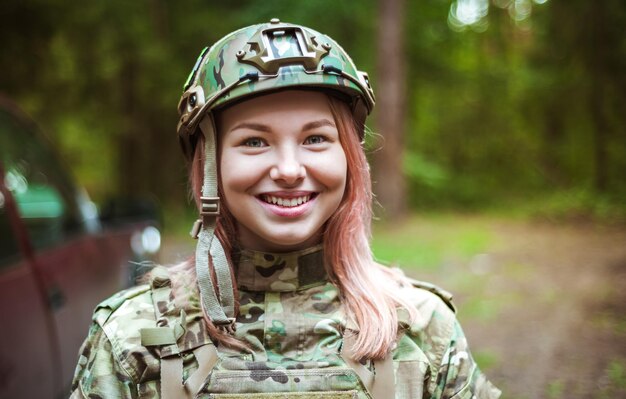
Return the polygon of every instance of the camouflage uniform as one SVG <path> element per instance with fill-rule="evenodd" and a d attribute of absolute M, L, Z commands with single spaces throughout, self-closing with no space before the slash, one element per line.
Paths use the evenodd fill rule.
<path fill-rule="evenodd" d="M 370 398 L 358 377 L 342 358 L 341 349 L 346 323 L 346 316 L 337 288 L 329 282 L 323 266 L 322 251 L 319 246 L 306 250 L 288 254 L 274 254 L 244 251 L 239 256 L 236 272 L 240 295 L 240 310 L 237 320 L 236 336 L 250 347 L 250 352 L 219 347 L 219 358 L 208 378 L 200 386 L 197 398 Z M 195 355 L 197 348 L 212 344 L 203 327 L 198 295 L 191 292 L 191 300 L 182 306 L 175 303 L 167 274 L 158 269 L 150 286 L 142 286 L 118 293 L 98 306 L 93 317 L 94 322 L 82 348 L 73 384 L 73 398 L 160 398 L 159 359 L 179 349 L 183 360 L 183 379 L 187 380 L 200 365 Z M 397 398 L 497 398 L 499 394 L 478 369 L 468 350 L 467 342 L 449 304 L 435 288 L 423 284 L 423 288 L 406 288 L 418 311 L 419 318 L 411 325 L 401 321 L 399 339 L 393 353 Z M 183 327 L 176 346 L 148 347 L 142 345 L 140 330 L 180 319 L 184 308 Z"/>

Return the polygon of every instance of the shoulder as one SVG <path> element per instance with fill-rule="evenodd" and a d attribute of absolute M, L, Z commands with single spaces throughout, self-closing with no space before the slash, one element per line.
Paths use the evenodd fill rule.
<path fill-rule="evenodd" d="M 157 319 L 154 296 L 156 291 L 166 291 L 158 293 L 160 303 L 159 307 L 165 308 L 174 306 L 174 299 L 171 293 L 171 283 L 169 278 L 168 271 L 165 267 L 157 266 L 150 273 L 150 283 L 137 286 L 121 291 L 104 300 L 96 307 L 93 317 L 93 322 L 101 326 L 110 339 L 126 339 L 130 336 L 138 335 L 141 328 L 153 327 Z"/>
<path fill-rule="evenodd" d="M 401 323 L 403 323 L 407 334 L 414 336 L 418 336 L 425 342 L 430 342 L 429 347 L 434 348 L 441 345 L 442 346 L 449 340 L 453 333 L 453 329 L 456 322 L 456 309 L 452 300 L 452 294 L 445 290 L 431 283 L 410 279 L 409 278 L 410 286 L 403 288 L 404 296 L 415 312 L 414 318 L 410 320 L 406 311 L 399 311 L 399 318 Z"/>
<path fill-rule="evenodd" d="M 74 386 L 79 386 L 83 392 L 100 392 L 98 386 L 108 386 L 112 389 L 126 389 L 119 386 L 124 383 L 130 387 L 141 387 L 143 383 L 158 379 L 160 366 L 159 357 L 167 355 L 167 351 L 150 340 L 156 330 L 170 329 L 179 326 L 184 335 L 176 344 L 181 350 L 189 350 L 211 341 L 203 329 L 201 307 L 197 304 L 184 301 L 179 307 L 176 302 L 180 299 L 174 295 L 168 269 L 158 266 L 151 272 L 150 283 L 118 292 L 102 302 L 95 309 L 89 334 L 82 347 L 74 379 Z M 115 384 L 102 381 L 120 381 Z M 167 345 L 169 349 L 173 350 L 172 345 Z M 108 398 L 113 395 L 103 395 Z"/>
<path fill-rule="evenodd" d="M 456 317 L 452 296 L 449 292 L 433 284 L 416 280 L 408 279 L 410 286 L 404 288 L 408 300 L 416 312 L 415 318 L 411 321 L 399 311 L 400 323 L 404 334 L 400 338 L 393 360 L 422 362 L 431 371 L 425 387 L 435 397 L 464 397 L 472 391 L 477 398 L 498 398 L 499 390 L 489 383 L 476 365 L 469 351 L 467 340 Z"/>
<path fill-rule="evenodd" d="M 80 350 L 72 386 L 74 392 L 79 392 L 86 397 L 135 397 L 131 394 L 148 369 L 158 369 L 158 361 L 141 345 L 139 329 L 145 326 L 153 327 L 155 323 L 155 314 L 152 304 L 150 286 L 142 285 L 118 292 L 99 304 L 93 314 L 93 320 L 89 333 Z"/>
<path fill-rule="evenodd" d="M 205 331 L 202 313 L 198 298 L 192 297 L 178 297 L 172 288 L 169 269 L 159 266 L 151 271 L 150 284 L 136 287 L 118 293 L 99 304 L 94 313 L 94 324 L 101 328 L 112 351 L 112 356 L 135 381 L 141 382 L 159 376 L 159 358 L 174 353 L 192 350 L 197 347 L 211 342 L 210 336 Z M 174 337 L 174 341 L 167 344 L 162 343 L 164 336 Z"/>
<path fill-rule="evenodd" d="M 96 308 L 93 315 L 93 322 L 101 328 L 108 339 L 114 344 L 118 344 L 125 340 L 131 343 L 140 343 L 139 330 L 142 328 L 154 326 L 156 320 L 151 290 L 149 285 L 141 285 L 117 293 L 103 301 Z"/>
<path fill-rule="evenodd" d="M 425 333 L 438 336 L 449 336 L 452 332 L 453 325 L 456 321 L 456 308 L 453 302 L 453 295 L 446 290 L 434 284 L 414 279 L 406 276 L 403 270 L 397 267 L 389 267 L 376 262 L 376 265 L 385 271 L 385 275 L 393 282 L 394 290 L 398 290 L 395 297 L 401 301 L 398 310 L 398 320 L 400 329 L 411 334 Z"/>
<path fill-rule="evenodd" d="M 412 308 L 410 312 L 402 308 L 398 309 L 398 315 L 402 336 L 399 341 L 398 352 L 395 357 L 399 359 L 412 360 L 420 360 L 427 363 L 433 368 L 439 367 L 454 335 L 457 322 L 452 296 L 449 292 L 433 284 L 407 278 L 408 284 L 402 288 L 404 298 Z M 412 310 L 415 316 L 411 319 L 409 314 Z"/>
<path fill-rule="evenodd" d="M 431 283 L 411 278 L 407 276 L 402 269 L 394 266 L 388 266 L 374 261 L 375 266 L 385 271 L 385 276 L 393 281 L 393 283 L 401 292 L 401 296 L 405 298 L 407 302 L 414 303 L 417 308 L 436 304 L 439 305 L 444 304 L 452 313 L 456 313 L 456 308 L 453 302 L 453 294 L 436 285 Z"/>
<path fill-rule="evenodd" d="M 413 291 L 411 295 L 422 300 L 417 302 L 420 305 L 425 302 L 434 302 L 441 306 L 442 302 L 452 313 L 456 313 L 456 307 L 453 302 L 453 294 L 446 290 L 434 284 L 427 282 L 406 277 Z"/>
<path fill-rule="evenodd" d="M 150 286 L 146 284 L 127 289 L 119 292 L 104 300 L 96 306 L 92 319 L 95 323 L 103 327 L 109 322 L 113 322 L 115 318 L 126 315 L 131 310 L 138 310 L 148 306 L 152 307 L 152 302 L 150 292 Z"/>
<path fill-rule="evenodd" d="M 456 319 L 456 308 L 453 302 L 453 295 L 448 291 L 432 283 L 414 279 L 406 276 L 402 269 L 395 267 L 391 267 L 387 269 L 392 277 L 398 283 L 399 295 L 403 300 L 405 306 L 411 306 L 408 312 L 402 308 L 399 309 L 398 317 L 401 324 L 404 324 L 405 329 L 410 327 L 411 330 L 423 328 L 433 323 L 438 324 L 448 324 L 453 323 Z M 411 321 L 408 313 L 413 313 L 414 317 Z"/>
<path fill-rule="evenodd" d="M 146 375 L 158 370 L 158 360 L 151 351 L 142 344 L 142 329 L 155 328 L 157 323 L 157 315 L 154 298 L 155 287 L 163 287 L 169 290 L 169 283 L 165 269 L 157 266 L 152 273 L 150 284 L 139 285 L 119 292 L 104 300 L 96 308 L 92 316 L 93 324 L 85 344 L 91 346 L 92 350 L 109 353 L 103 360 L 109 362 L 113 362 L 112 367 L 120 368 L 136 382 L 142 380 Z M 168 304 L 160 304 L 164 307 L 168 307 Z"/>
<path fill-rule="evenodd" d="M 111 350 L 111 356 L 134 381 L 139 381 L 148 370 L 158 368 L 158 360 L 141 343 L 141 329 L 146 328 L 153 328 L 156 324 L 156 318 L 150 285 L 143 285 L 119 292 L 99 304 L 95 310 L 93 318 L 94 324 L 102 330 L 103 336 L 99 341 Z"/>

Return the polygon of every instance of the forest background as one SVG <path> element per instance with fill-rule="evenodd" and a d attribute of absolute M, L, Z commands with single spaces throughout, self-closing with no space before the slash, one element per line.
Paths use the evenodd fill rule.
<path fill-rule="evenodd" d="M 368 70 L 379 101 L 368 126 L 381 137 L 370 139 L 376 190 L 389 218 L 410 210 L 457 209 L 505 209 L 563 217 L 625 218 L 626 210 L 626 4 L 619 0 L 494 0 L 346 1 L 320 0 L 296 2 L 283 0 L 210 2 L 152 0 L 92 2 L 88 5 L 69 1 L 31 0 L 2 2 L 0 36 L 2 41 L 0 87 L 32 115 L 57 142 L 62 155 L 97 203 L 116 196 L 152 195 L 160 201 L 168 220 L 175 220 L 188 203 L 184 163 L 176 140 L 177 104 L 184 82 L 201 49 L 235 28 L 276 17 L 310 26 L 329 34 L 347 49 L 361 70 Z"/>
<path fill-rule="evenodd" d="M 159 202 L 164 218 L 164 263 L 187 257 L 195 242 L 183 238 L 196 215 L 189 199 L 186 169 L 175 132 L 178 117 L 176 107 L 185 80 L 201 50 L 234 29 L 274 18 L 305 25 L 330 35 L 345 47 L 360 69 L 368 71 L 377 97 L 377 106 L 368 123 L 374 133 L 367 139 L 378 203 L 373 248 L 376 258 L 401 264 L 411 275 L 440 284 L 455 293 L 460 317 L 480 365 L 509 398 L 595 398 L 626 397 L 626 175 L 626 3 L 622 0 L 267 0 L 261 1 L 153 0 L 76 2 L 51 0 L 0 1 L 0 90 L 26 110 L 55 142 L 62 157 L 99 206 L 111 198 L 150 197 Z"/>

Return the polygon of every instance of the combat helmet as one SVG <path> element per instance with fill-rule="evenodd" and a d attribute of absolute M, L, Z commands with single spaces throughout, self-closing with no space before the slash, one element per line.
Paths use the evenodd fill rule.
<path fill-rule="evenodd" d="M 204 179 L 201 200 L 202 206 L 200 218 L 194 225 L 191 235 L 199 239 L 196 251 L 196 270 L 204 308 L 215 325 L 229 329 L 234 326 L 234 302 L 231 275 L 224 251 L 218 239 L 214 239 L 215 220 L 220 212 L 220 200 L 217 193 L 217 183 L 215 121 L 213 111 L 249 97 L 292 88 L 320 90 L 339 97 L 349 105 L 362 138 L 365 119 L 374 107 L 375 99 L 367 74 L 357 70 L 349 55 L 330 37 L 303 26 L 282 22 L 275 18 L 268 23 L 249 26 L 231 33 L 202 51 L 184 85 L 184 92 L 178 105 L 180 117 L 177 129 L 181 146 L 187 160 L 191 161 L 201 131 L 205 139 Z M 218 291 L 213 285 L 209 270 L 209 253 L 214 267 Z"/>

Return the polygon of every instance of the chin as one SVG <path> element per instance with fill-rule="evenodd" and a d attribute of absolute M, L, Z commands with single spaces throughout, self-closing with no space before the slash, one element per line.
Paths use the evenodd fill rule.
<path fill-rule="evenodd" d="M 313 245 L 309 239 L 310 237 L 303 238 L 290 235 L 285 237 L 277 238 L 267 241 L 271 246 L 282 251 L 292 251 L 297 250 L 304 249 Z"/>
<path fill-rule="evenodd" d="M 308 232 L 301 229 L 285 229 L 285 231 L 273 232 L 274 233 L 259 237 L 266 243 L 266 247 L 271 248 L 275 251 L 282 252 L 292 251 L 304 249 L 315 245 L 321 241 L 321 234 L 317 231 Z"/>
<path fill-rule="evenodd" d="M 265 226 L 255 226 L 257 229 L 248 229 L 244 225 L 238 224 L 238 229 L 240 240 L 240 244 L 245 248 L 262 251 L 273 252 L 285 252 L 294 251 L 307 248 L 316 245 L 321 241 L 322 237 L 323 226 L 316 228 L 316 224 L 312 225 L 299 223 L 295 225 L 290 226 L 283 223 L 271 223 Z"/>

